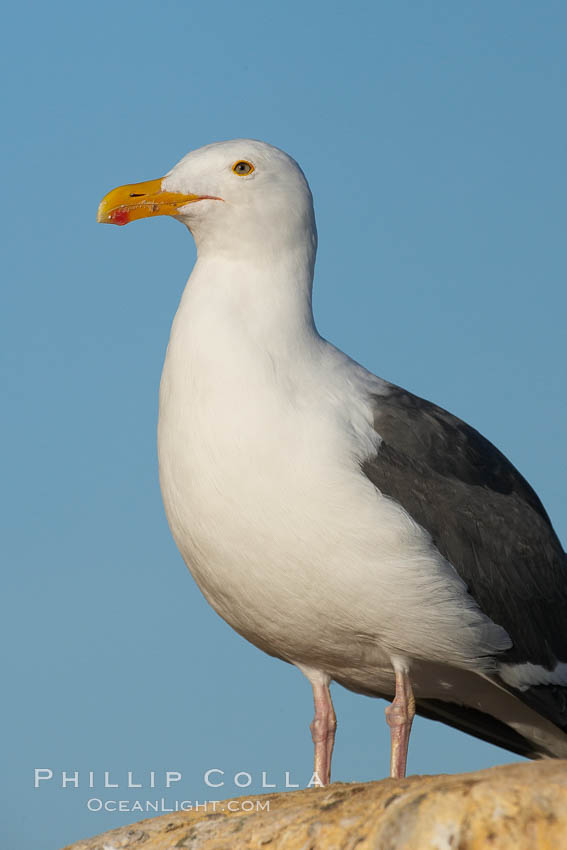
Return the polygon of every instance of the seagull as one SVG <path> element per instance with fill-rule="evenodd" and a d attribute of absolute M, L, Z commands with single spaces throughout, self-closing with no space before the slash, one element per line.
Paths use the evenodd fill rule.
<path fill-rule="evenodd" d="M 391 743 L 390 776 L 405 777 L 410 729 L 416 712 L 529 758 L 567 757 L 567 558 L 537 494 L 504 455 L 472 427 L 445 410 L 369 372 L 317 333 L 312 310 L 312 288 L 317 241 L 312 195 L 302 169 L 287 153 L 258 140 L 240 139 L 211 144 L 189 153 L 163 178 L 115 188 L 100 203 L 97 221 L 123 225 L 142 218 L 168 214 L 185 224 L 196 241 L 197 258 L 173 322 L 160 385 L 158 439 L 160 485 L 170 529 L 181 554 L 208 602 L 233 629 L 266 653 L 297 666 L 313 688 L 314 718 L 311 724 L 316 782 L 329 784 L 336 723 L 329 685 L 334 681 L 352 691 L 386 700 Z"/>

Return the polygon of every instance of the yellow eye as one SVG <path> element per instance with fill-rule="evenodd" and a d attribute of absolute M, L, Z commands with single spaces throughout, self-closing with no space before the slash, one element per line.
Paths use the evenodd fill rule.
<path fill-rule="evenodd" d="M 246 161 L 242 160 L 236 162 L 232 167 L 232 171 L 236 174 L 240 176 L 246 176 L 254 171 L 254 167 L 251 162 Z"/>

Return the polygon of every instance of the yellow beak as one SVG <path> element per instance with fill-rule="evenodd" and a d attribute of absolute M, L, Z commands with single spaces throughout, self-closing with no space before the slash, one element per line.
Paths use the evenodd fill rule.
<path fill-rule="evenodd" d="M 97 219 L 98 223 L 110 223 L 118 225 L 123 225 L 140 218 L 161 215 L 177 215 L 180 208 L 188 204 L 204 199 L 204 196 L 164 191 L 162 187 L 162 178 L 156 180 L 121 186 L 110 191 L 103 199 L 98 208 Z"/>

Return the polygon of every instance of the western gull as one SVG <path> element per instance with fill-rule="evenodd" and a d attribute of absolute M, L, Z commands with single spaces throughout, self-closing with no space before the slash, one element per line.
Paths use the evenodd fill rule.
<path fill-rule="evenodd" d="M 314 322 L 311 297 L 317 239 L 311 191 L 299 165 L 283 151 L 257 140 L 241 139 L 212 144 L 189 153 L 162 179 L 118 187 L 104 196 L 97 220 L 121 225 L 140 218 L 168 214 L 184 222 L 196 241 L 198 256 L 173 322 L 160 388 L 158 438 L 159 474 L 166 514 L 175 542 L 209 604 L 239 633 L 266 653 L 296 665 L 312 684 L 315 712 L 311 725 L 315 773 L 322 783 L 329 783 L 336 722 L 329 688 L 332 680 L 353 691 L 392 701 L 385 711 L 391 737 L 391 777 L 404 777 L 411 724 L 416 712 L 527 757 L 567 757 L 567 558 L 538 496 L 505 456 L 477 431 L 449 412 L 371 373 L 319 335 Z"/>

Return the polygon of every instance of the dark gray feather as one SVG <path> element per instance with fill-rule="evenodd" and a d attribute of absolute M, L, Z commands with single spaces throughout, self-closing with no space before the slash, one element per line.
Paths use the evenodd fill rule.
<path fill-rule="evenodd" d="M 567 661 L 567 559 L 539 497 L 506 457 L 477 431 L 445 410 L 392 384 L 388 395 L 375 396 L 375 429 L 382 439 L 377 454 L 363 464 L 363 471 L 381 492 L 398 502 L 428 532 L 439 551 L 456 569 L 483 612 L 507 631 L 514 645 L 499 656 L 499 661 L 513 663 L 531 662 L 552 671 L 558 660 Z M 561 727 L 567 728 L 567 687 L 538 686 L 515 694 Z"/>
<path fill-rule="evenodd" d="M 549 754 L 544 748 L 538 749 L 537 745 L 525 738 L 508 725 L 486 713 L 460 704 L 434 699 L 417 699 L 416 704 L 416 710 L 419 715 L 428 719 L 440 721 L 459 730 L 475 736 L 489 743 L 503 748 L 530 759 L 536 759 Z"/>

